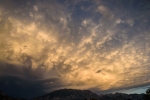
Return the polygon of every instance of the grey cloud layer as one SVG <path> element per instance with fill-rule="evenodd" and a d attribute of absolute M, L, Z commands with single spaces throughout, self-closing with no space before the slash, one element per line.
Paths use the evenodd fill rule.
<path fill-rule="evenodd" d="M 142 86 L 150 83 L 149 77 L 150 69 L 150 37 L 149 32 L 150 32 L 148 23 L 149 21 L 147 11 L 143 12 L 135 9 L 130 11 L 123 8 L 114 10 L 106 3 L 96 1 L 90 2 L 92 1 L 66 1 L 62 2 L 56 1 L 32 1 L 23 1 L 20 3 L 9 1 L 5 2 L 1 1 L 3 5 L 0 5 L 0 65 L 1 63 L 0 71 L 0 75 L 4 77 L 8 75 L 12 76 L 15 75 L 33 80 L 30 84 L 35 80 L 40 87 L 45 91 L 49 91 L 55 89 L 67 87 L 70 88 L 75 88 L 92 89 L 96 91 L 105 91 Z M 3 84 L 7 84 L 6 79 Z M 14 81 L 14 84 L 20 84 Z M 135 11 L 135 15 L 131 14 Z M 42 81 L 38 80 L 40 79 L 45 79 Z M 22 81 L 17 78 L 16 80 Z M 12 78 L 8 78 L 9 81 Z M 44 80 L 49 79 L 51 80 Z"/>

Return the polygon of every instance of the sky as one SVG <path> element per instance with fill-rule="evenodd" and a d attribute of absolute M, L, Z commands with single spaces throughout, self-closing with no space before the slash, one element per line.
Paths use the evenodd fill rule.
<path fill-rule="evenodd" d="M 31 97 L 42 95 L 58 89 L 68 88 L 77 89 L 83 89 L 90 90 L 98 94 L 105 93 L 123 92 L 124 93 L 144 93 L 146 89 L 150 86 L 150 0 L 0 0 L 0 89 L 10 95 L 16 97 L 33 98 Z"/>

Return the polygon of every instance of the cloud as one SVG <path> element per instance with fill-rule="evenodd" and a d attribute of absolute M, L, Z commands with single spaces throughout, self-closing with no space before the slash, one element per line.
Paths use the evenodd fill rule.
<path fill-rule="evenodd" d="M 135 87 L 144 86 L 149 84 L 149 71 L 150 49 L 149 40 L 150 42 L 149 30 L 141 27 L 137 20 L 133 20 L 134 18 L 132 14 L 123 19 L 122 16 L 125 16 L 121 9 L 118 14 L 117 12 L 102 3 L 91 3 L 92 7 L 88 11 L 91 15 L 79 17 L 80 14 L 86 14 L 87 11 L 80 9 L 76 9 L 80 6 L 84 6 L 80 1 L 76 2 L 65 1 L 63 5 L 58 1 L 53 1 L 50 3 L 49 1 L 27 2 L 20 3 L 25 7 L 20 6 L 17 2 L 8 1 L 10 4 L 3 2 L 4 6 L 1 6 L 0 15 L 0 66 L 1 64 L 0 71 L 1 80 L 0 82 L 4 88 L 9 84 L 9 88 L 5 90 L 13 89 L 12 86 L 18 87 L 17 94 L 21 91 L 27 91 L 21 96 L 26 96 L 31 87 L 34 91 L 42 91 L 34 95 L 43 94 L 46 92 L 65 87 L 72 88 L 77 88 L 90 89 L 96 91 L 110 91 Z M 95 22 L 95 16 L 97 16 L 102 13 L 102 16 L 97 17 Z M 23 87 L 25 86 L 29 87 L 26 89 Z M 6 81 L 13 81 L 11 83 Z M 18 85 L 22 83 L 24 85 Z M 39 88 L 33 88 L 39 86 Z"/>
<path fill-rule="evenodd" d="M 4 75 L 0 76 L 0 83 L 3 87 L 0 88 L 9 94 L 14 97 L 25 98 L 32 98 L 36 96 L 38 96 L 42 94 L 43 94 L 47 93 L 45 91 L 48 89 L 46 88 L 50 88 L 54 87 L 53 88 L 61 86 L 61 85 L 58 78 L 52 78 L 39 80 L 38 78 L 38 80 L 34 79 L 31 79 L 24 77 L 16 75 Z"/>

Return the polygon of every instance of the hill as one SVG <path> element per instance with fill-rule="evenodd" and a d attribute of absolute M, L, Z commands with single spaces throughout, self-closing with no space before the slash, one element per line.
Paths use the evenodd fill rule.
<path fill-rule="evenodd" d="M 36 97 L 30 100 L 144 100 L 141 98 L 145 95 L 143 94 L 126 94 L 122 93 L 108 94 L 104 94 L 98 95 L 88 90 L 84 90 L 68 89 L 59 89 L 61 90 L 57 90 L 42 96 Z M 21 99 L 12 97 L 1 91 L 0 92 L 0 100 L 27 100 L 25 99 Z"/>
<path fill-rule="evenodd" d="M 34 100 L 81 100 L 93 98 L 97 99 L 100 97 L 98 95 L 88 90 L 82 90 L 68 89 L 59 89 L 61 90 L 57 90 L 45 95 L 31 99 Z"/>

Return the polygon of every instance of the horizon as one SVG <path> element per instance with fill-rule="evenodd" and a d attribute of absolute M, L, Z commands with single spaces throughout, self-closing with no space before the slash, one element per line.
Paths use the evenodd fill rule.
<path fill-rule="evenodd" d="M 89 90 L 95 93 L 115 93 L 115 92 L 131 94 L 136 93 L 140 94 L 145 92 L 148 87 L 150 87 L 150 13 L 150 1 L 146 0 L 105 0 L 39 0 L 1 0 L 0 3 L 0 89 L 5 92 L 14 97 L 19 96 L 19 98 L 25 97 L 30 98 L 44 94 L 63 88 L 67 88 Z"/>
<path fill-rule="evenodd" d="M 141 94 L 146 94 L 146 93 L 131 93 L 131 94 L 128 93 L 115 92 L 115 93 L 101 93 L 101 94 L 98 94 L 89 90 L 82 90 L 82 89 L 71 89 L 71 88 L 63 88 L 63 89 L 55 90 L 45 94 L 39 95 L 38 96 L 32 97 L 33 98 L 23 97 L 23 99 L 33 99 L 38 97 L 45 96 L 57 91 L 57 92 L 61 90 L 63 90 L 64 91 L 65 90 L 66 91 L 66 90 L 74 90 L 74 91 L 88 91 L 93 93 L 97 95 L 100 96 L 100 97 L 105 95 L 109 95 L 109 94 L 115 95 L 115 94 L 127 94 L 128 95 L 138 94 L 138 95 L 141 95 Z M 1 93 L 5 93 L 6 96 L 9 96 L 13 98 L 18 98 L 19 99 L 18 97 L 13 97 L 13 96 L 9 95 L 3 91 L 0 91 Z M 59 95 L 59 94 L 58 94 Z M 21 98 L 20 98 L 21 99 Z"/>

